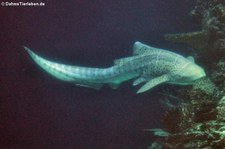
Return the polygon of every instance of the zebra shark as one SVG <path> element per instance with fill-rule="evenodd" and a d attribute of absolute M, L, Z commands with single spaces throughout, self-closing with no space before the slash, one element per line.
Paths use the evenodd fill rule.
<path fill-rule="evenodd" d="M 140 42 L 136 41 L 133 46 L 133 55 L 129 57 L 122 58 L 114 60 L 114 65 L 110 67 L 104 68 L 99 68 L 85 67 L 69 65 L 62 64 L 50 61 L 41 57 L 28 48 L 24 47 L 34 61 L 42 68 L 47 72 L 53 76 L 61 80 L 71 82 L 77 85 L 96 89 L 100 89 L 104 84 L 107 84 L 114 89 L 118 88 L 121 83 L 131 79 L 135 79 L 133 82 L 133 86 L 145 83 L 136 93 L 141 93 L 151 89 L 156 86 L 160 84 L 165 83 L 183 85 L 191 85 L 197 80 L 201 78 L 206 76 L 205 71 L 199 66 L 195 63 L 193 57 L 188 57 L 186 58 L 180 55 L 170 51 L 149 46 Z"/>

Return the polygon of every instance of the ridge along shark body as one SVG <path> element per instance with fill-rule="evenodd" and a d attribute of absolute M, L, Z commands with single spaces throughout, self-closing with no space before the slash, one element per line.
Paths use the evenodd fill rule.
<path fill-rule="evenodd" d="M 148 46 L 139 42 L 135 42 L 133 49 L 133 56 L 119 59 L 115 60 L 113 66 L 106 68 L 93 68 L 76 66 L 61 64 L 47 60 L 39 56 L 26 47 L 24 47 L 35 62 L 42 68 L 47 72 L 57 78 L 66 81 L 71 82 L 77 85 L 88 87 L 96 89 L 100 89 L 104 84 L 109 84 L 114 90 L 123 82 L 131 79 L 136 78 L 133 83 L 133 87 L 134 86 L 145 83 L 136 93 L 141 93 L 146 91 L 160 84 L 165 83 L 184 85 L 189 85 L 194 83 L 194 81 L 203 77 L 206 75 L 203 69 L 199 66 L 194 63 L 194 59 L 191 57 L 185 58 L 182 56 L 172 52 Z"/>

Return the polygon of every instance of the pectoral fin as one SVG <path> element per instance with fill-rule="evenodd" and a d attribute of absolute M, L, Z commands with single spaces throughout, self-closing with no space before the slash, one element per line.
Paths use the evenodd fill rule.
<path fill-rule="evenodd" d="M 153 79 L 152 79 L 142 86 L 137 92 L 137 94 L 144 92 L 160 84 L 168 81 L 169 80 L 168 75 L 163 75 L 158 77 Z"/>
<path fill-rule="evenodd" d="M 141 83 L 145 82 L 147 80 L 143 77 L 141 77 L 139 78 L 135 80 L 134 79 L 133 86 L 139 85 Z"/>
<path fill-rule="evenodd" d="M 194 57 L 192 56 L 188 56 L 187 59 L 193 63 L 195 63 Z"/>

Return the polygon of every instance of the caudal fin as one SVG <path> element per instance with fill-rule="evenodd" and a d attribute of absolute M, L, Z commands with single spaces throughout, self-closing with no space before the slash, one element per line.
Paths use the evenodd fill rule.
<path fill-rule="evenodd" d="M 88 77 L 90 78 L 86 78 L 88 73 L 89 75 L 95 71 L 99 71 L 99 70 L 94 68 L 90 68 L 75 66 L 62 64 L 50 61 L 41 57 L 35 53 L 30 49 L 25 46 L 24 47 L 24 48 L 28 53 L 37 65 L 38 65 L 44 70 L 48 73 L 57 78 L 64 81 L 67 81 L 79 86 L 87 87 L 95 89 L 99 89 L 104 85 L 100 82 L 94 81 L 90 81 L 91 76 Z"/>

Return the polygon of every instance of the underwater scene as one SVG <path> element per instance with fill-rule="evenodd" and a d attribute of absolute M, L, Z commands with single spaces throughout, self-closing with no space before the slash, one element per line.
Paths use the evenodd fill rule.
<path fill-rule="evenodd" d="M 0 61 L 0 149 L 225 149 L 225 0 L 125 0 L 121 1 L 99 0 L 91 1 L 85 0 L 51 1 L 12 1 L 2 0 L 0 8 L 0 36 L 1 46 Z"/>

